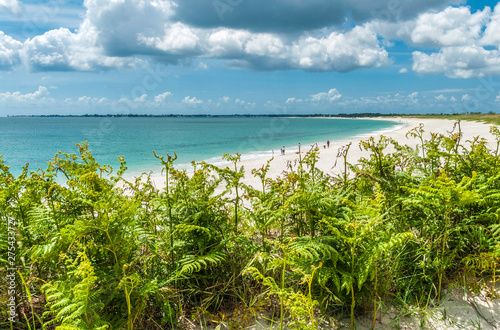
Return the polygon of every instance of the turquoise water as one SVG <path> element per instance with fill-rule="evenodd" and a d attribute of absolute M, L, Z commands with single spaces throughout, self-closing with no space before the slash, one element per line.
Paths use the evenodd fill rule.
<path fill-rule="evenodd" d="M 324 144 L 328 138 L 332 143 L 376 131 L 391 130 L 398 124 L 388 121 L 320 118 L 224 117 L 181 117 L 177 118 L 125 117 L 5 117 L 0 119 L 0 154 L 4 155 L 4 160 L 14 174 L 19 174 L 23 165 L 29 162 L 31 171 L 40 168 L 45 169 L 49 160 L 59 151 L 70 153 L 77 153 L 76 143 L 88 141 L 94 157 L 102 164 L 118 165 L 117 156 L 124 156 L 128 167 L 128 176 L 136 175 L 144 171 L 160 172 L 161 163 L 154 158 L 153 150 L 160 155 L 178 153 L 177 167 L 186 169 L 192 160 L 219 163 L 224 153 L 242 153 L 242 159 L 270 155 L 273 149 L 279 156 L 279 149 L 284 145 L 287 151 L 296 150 L 299 142 L 306 147 L 316 142 Z"/>

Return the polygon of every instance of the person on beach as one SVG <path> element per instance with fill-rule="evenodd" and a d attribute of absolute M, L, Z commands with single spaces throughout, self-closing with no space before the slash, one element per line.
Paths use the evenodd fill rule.
<path fill-rule="evenodd" d="M 285 147 L 284 145 L 282 151 L 283 149 L 283 155 L 285 155 Z"/>
<path fill-rule="evenodd" d="M 327 140 L 327 145 L 328 149 L 330 146 L 330 142 L 331 141 Z"/>

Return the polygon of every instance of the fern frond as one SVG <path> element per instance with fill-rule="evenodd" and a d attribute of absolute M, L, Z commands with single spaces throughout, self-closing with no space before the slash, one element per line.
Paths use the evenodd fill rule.
<path fill-rule="evenodd" d="M 226 255 L 222 252 L 216 251 L 206 255 L 200 256 L 189 255 L 184 257 L 180 262 L 181 267 L 178 273 L 180 275 L 186 274 L 190 274 L 196 272 L 198 272 L 211 266 L 215 266 L 219 265 L 226 260 Z"/>
<path fill-rule="evenodd" d="M 178 224 L 175 229 L 175 233 L 181 237 L 186 237 L 190 234 L 194 232 L 199 233 L 201 233 L 205 235 L 209 238 L 211 237 L 211 231 L 207 228 L 195 225 L 182 224 Z"/>
<path fill-rule="evenodd" d="M 308 236 L 306 237 L 301 237 L 290 243 L 290 247 L 291 251 L 302 259 L 304 259 L 309 262 L 320 261 L 327 258 L 333 261 L 335 265 L 339 258 L 339 253 L 330 245 L 322 242 L 321 238 L 317 239 L 314 239 Z"/>

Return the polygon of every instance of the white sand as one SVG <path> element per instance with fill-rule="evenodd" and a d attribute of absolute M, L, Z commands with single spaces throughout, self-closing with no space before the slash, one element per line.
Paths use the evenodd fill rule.
<path fill-rule="evenodd" d="M 348 155 L 348 162 L 354 164 L 362 157 L 366 157 L 370 154 L 365 151 L 361 151 L 359 147 L 359 141 L 367 139 L 370 135 L 377 139 L 381 135 L 391 138 L 403 145 L 405 144 L 414 147 L 421 142 L 418 139 L 410 137 L 406 137 L 407 132 L 423 123 L 425 132 L 424 139 L 430 139 L 430 133 L 439 133 L 446 135 L 452 130 L 455 122 L 454 120 L 434 119 L 396 118 L 364 118 L 362 119 L 383 120 L 390 120 L 399 123 L 398 128 L 389 132 L 379 133 L 375 133 L 349 140 L 337 142 L 332 140 L 329 148 L 324 148 L 326 141 L 318 144 L 320 152 L 319 160 L 316 166 L 326 174 L 331 175 L 336 175 L 340 174 L 344 167 L 343 160 L 339 158 L 335 167 L 333 167 L 337 159 L 338 149 L 352 142 Z M 461 125 L 463 136 L 462 141 L 471 140 L 476 136 L 480 136 L 488 140 L 491 148 L 496 146 L 493 135 L 489 131 L 491 125 L 479 122 L 461 121 Z M 267 157 L 244 160 L 239 163 L 238 167 L 244 166 L 245 172 L 245 177 L 243 182 L 252 186 L 257 189 L 261 188 L 261 183 L 259 178 L 254 177 L 251 173 L 252 169 L 257 169 L 263 167 L 272 156 Z M 285 155 L 280 155 L 279 149 L 275 151 L 274 159 L 271 163 L 268 177 L 274 178 L 280 176 L 286 168 L 288 162 L 293 162 L 299 158 L 298 153 L 287 151 Z M 154 176 L 152 179 L 156 187 L 162 189 L 165 185 L 165 180 L 164 176 Z M 302 156 L 310 149 L 310 145 L 301 146 Z M 228 165 L 220 165 L 223 167 Z"/>

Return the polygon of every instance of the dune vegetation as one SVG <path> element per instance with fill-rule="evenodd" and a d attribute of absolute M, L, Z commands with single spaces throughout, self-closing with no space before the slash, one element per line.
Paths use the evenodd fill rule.
<path fill-rule="evenodd" d="M 500 261 L 500 131 L 492 126 L 496 148 L 488 148 L 485 140 L 462 141 L 459 121 L 450 135 L 432 134 L 430 139 L 424 139 L 422 126 L 409 131 L 408 136 L 419 140 L 418 148 L 414 149 L 385 137 L 366 139 L 359 144 L 370 156 L 343 167 L 340 176 L 328 176 L 315 167 L 319 155 L 314 149 L 298 161 L 289 165 L 280 177 L 267 177 L 268 164 L 247 174 L 239 163 L 239 155 L 224 155 L 230 166 L 222 169 L 205 163 L 194 163 L 191 173 L 175 170 L 176 155 L 155 155 L 163 165 L 166 184 L 164 189 L 155 189 L 147 173 L 133 181 L 126 181 L 126 161 L 120 157 L 121 167 L 114 172 L 109 166 L 98 164 L 85 143 L 79 144 L 77 154 L 57 153 L 46 170 L 31 171 L 27 165 L 20 176 L 14 178 L 0 156 L 0 265 L 2 272 L 0 297 L 1 329 L 186 329 L 197 326 L 242 329 L 260 320 L 276 329 L 308 329 L 333 328 L 338 320 L 351 318 L 348 327 L 354 328 L 357 316 L 371 317 L 376 328 L 379 311 L 391 306 L 403 311 L 412 308 L 424 309 L 439 302 L 450 283 L 464 283 L 471 292 L 486 290 L 492 299 L 499 294 L 494 289 Z M 257 176 L 263 185 L 256 188 L 242 183 L 243 175 Z M 339 160 L 345 160 L 351 145 L 347 145 L 338 152 Z"/>

